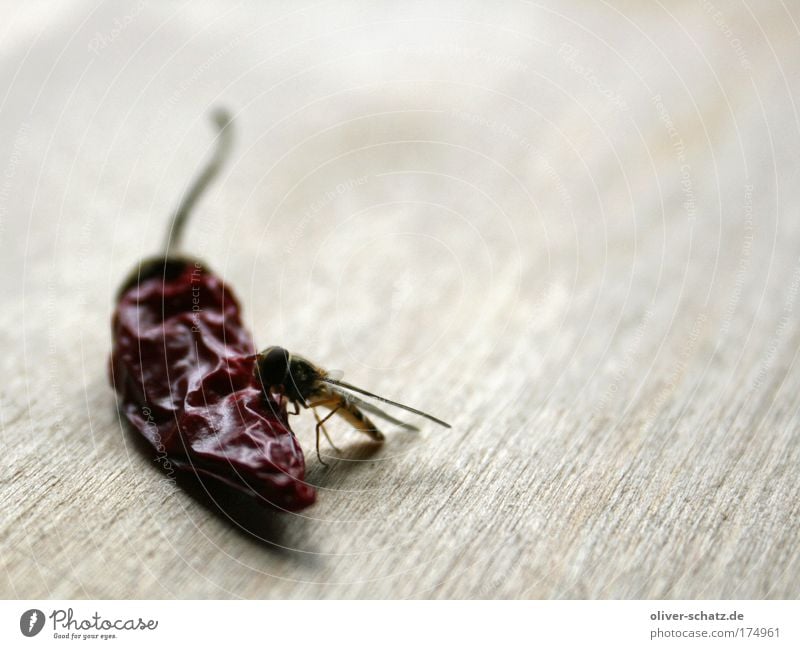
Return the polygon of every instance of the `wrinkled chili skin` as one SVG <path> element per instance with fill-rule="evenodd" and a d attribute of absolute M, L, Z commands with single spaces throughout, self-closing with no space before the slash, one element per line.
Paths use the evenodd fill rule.
<path fill-rule="evenodd" d="M 110 367 L 111 381 L 119 396 L 119 410 L 159 454 L 165 454 L 175 468 L 216 479 L 232 487 L 259 496 L 276 508 L 295 511 L 314 503 L 316 490 L 304 482 L 305 465 L 302 450 L 289 427 L 286 410 L 274 397 L 266 398 L 254 373 L 254 344 L 241 322 L 238 302 L 225 283 L 195 260 L 174 258 L 146 263 L 121 289 L 112 323 L 113 344 Z"/>

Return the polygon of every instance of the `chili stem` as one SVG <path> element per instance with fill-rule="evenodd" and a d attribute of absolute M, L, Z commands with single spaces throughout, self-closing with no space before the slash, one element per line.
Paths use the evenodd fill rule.
<path fill-rule="evenodd" d="M 233 138 L 233 130 L 231 126 L 232 117 L 227 110 L 219 108 L 212 113 L 212 118 L 218 130 L 215 150 L 212 156 L 184 194 L 181 201 L 170 222 L 165 241 L 164 248 L 166 258 L 172 255 L 179 245 L 185 223 L 195 205 L 205 190 L 218 174 L 230 152 Z"/>

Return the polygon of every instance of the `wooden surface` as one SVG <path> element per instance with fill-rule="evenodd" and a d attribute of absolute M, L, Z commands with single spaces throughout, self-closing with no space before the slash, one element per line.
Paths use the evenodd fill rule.
<path fill-rule="evenodd" d="M 800 437 L 799 422 L 800 152 L 800 10 L 792 3 L 687 2 L 515 3 L 430 3 L 176 4 L 5 4 L 0 24 L 0 193 L 2 502 L 0 596 L 21 598 L 124 597 L 792 598 L 800 595 Z M 220 103 L 237 113 L 235 158 L 195 213 L 185 244 L 236 288 L 258 345 L 283 344 L 367 387 L 452 421 L 450 432 L 426 425 L 419 434 L 390 430 L 382 448 L 337 424 L 332 431 L 345 453 L 326 470 L 313 455 L 313 418 L 306 412 L 292 422 L 308 454 L 308 480 L 319 487 L 318 504 L 298 515 L 276 515 L 238 502 L 221 505 L 190 486 L 174 485 L 120 421 L 106 373 L 113 292 L 135 262 L 159 247 L 167 217 L 212 142 L 206 114 Z"/>

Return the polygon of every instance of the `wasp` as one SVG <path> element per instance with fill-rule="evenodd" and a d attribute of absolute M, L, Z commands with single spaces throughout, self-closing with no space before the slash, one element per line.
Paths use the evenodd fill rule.
<path fill-rule="evenodd" d="M 364 412 L 369 413 L 408 430 L 419 430 L 416 426 L 400 421 L 373 404 L 359 397 L 355 393 L 402 409 L 428 419 L 443 427 L 450 428 L 449 424 L 425 412 L 375 394 L 338 379 L 336 375 L 321 368 L 304 357 L 291 353 L 281 346 L 271 346 L 257 355 L 255 370 L 266 394 L 279 394 L 294 407 L 294 415 L 299 414 L 301 406 L 312 410 L 317 421 L 316 430 L 316 450 L 319 461 L 327 467 L 320 454 L 320 432 L 324 435 L 328 442 L 336 451 L 340 452 L 332 441 L 325 428 L 325 422 L 335 414 L 340 416 L 355 429 L 368 435 L 372 440 L 380 442 L 385 439 L 383 434 Z M 318 407 L 325 407 L 329 411 L 322 419 L 317 412 Z"/>

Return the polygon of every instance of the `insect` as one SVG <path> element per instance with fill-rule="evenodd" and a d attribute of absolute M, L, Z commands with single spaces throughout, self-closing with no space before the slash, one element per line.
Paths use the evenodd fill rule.
<path fill-rule="evenodd" d="M 417 430 L 416 427 L 396 419 L 376 406 L 356 396 L 354 392 L 400 408 L 426 418 L 449 429 L 449 424 L 427 413 L 403 404 L 382 397 L 340 380 L 303 357 L 292 353 L 280 346 L 272 346 L 260 353 L 257 360 L 256 371 L 266 393 L 277 393 L 294 406 L 294 414 L 299 414 L 299 407 L 311 408 L 317 420 L 316 433 L 316 449 L 319 462 L 325 464 L 319 452 L 320 430 L 334 449 L 338 451 L 323 425 L 333 414 L 338 414 L 354 428 L 365 433 L 375 441 L 384 441 L 384 435 L 363 412 L 368 412 L 407 429 Z M 330 410 L 324 418 L 320 418 L 316 411 L 316 407 L 324 407 Z"/>
<path fill-rule="evenodd" d="M 377 441 L 384 437 L 363 412 L 376 414 L 391 422 L 413 429 L 352 393 L 358 393 L 418 414 L 446 426 L 444 422 L 410 407 L 393 402 L 340 381 L 304 359 L 275 346 L 259 353 L 242 323 L 239 303 L 229 287 L 200 260 L 176 252 L 187 219 L 203 192 L 218 173 L 233 141 L 229 115 L 223 110 L 213 114 L 218 133 L 215 152 L 185 194 L 171 220 L 161 255 L 141 262 L 120 287 L 112 323 L 112 351 L 109 367 L 111 383 L 119 396 L 119 411 L 153 448 L 165 470 L 191 472 L 202 480 L 206 476 L 262 499 L 277 509 L 299 510 L 315 502 L 316 490 L 305 482 L 305 455 L 289 425 L 288 405 L 311 408 L 326 407 L 331 411 L 318 421 L 316 446 L 318 457 L 320 431 L 330 440 L 323 422 L 336 413 Z"/>

